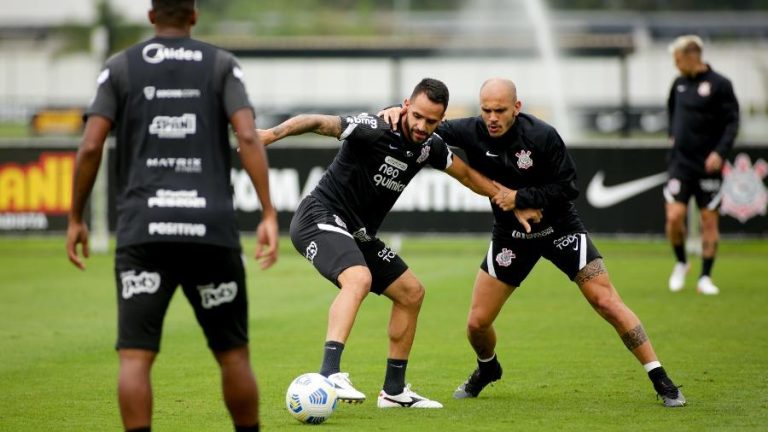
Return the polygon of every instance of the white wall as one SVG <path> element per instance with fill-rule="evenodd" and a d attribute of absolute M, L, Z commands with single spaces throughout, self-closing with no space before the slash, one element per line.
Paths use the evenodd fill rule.
<path fill-rule="evenodd" d="M 376 107 L 400 101 L 407 96 L 417 81 L 427 76 L 444 80 L 451 90 L 451 109 L 458 113 L 475 109 L 478 89 L 483 80 L 492 76 L 508 76 L 517 82 L 520 97 L 527 109 L 545 117 L 550 113 L 553 96 L 551 83 L 542 71 L 546 67 L 539 59 L 468 58 L 403 59 L 401 71 L 401 89 L 393 89 L 393 65 L 389 60 L 363 59 L 241 59 L 250 95 L 256 106 L 264 108 L 306 106 Z M 93 57 L 85 54 L 56 56 L 54 46 L 46 43 L 0 41 L 0 103 L 53 104 L 69 103 L 86 105 L 94 95 L 96 77 L 101 66 Z M 737 46 L 711 45 L 705 49 L 705 59 L 733 81 L 736 93 L 744 110 L 753 106 L 764 111 L 768 100 L 768 47 L 760 44 L 742 44 Z M 617 104 L 620 100 L 620 64 L 616 58 L 565 58 L 561 63 L 562 88 L 566 102 L 572 106 Z M 641 105 L 664 105 L 671 81 L 676 74 L 671 57 L 665 46 L 654 45 L 629 57 L 630 102 Z"/>

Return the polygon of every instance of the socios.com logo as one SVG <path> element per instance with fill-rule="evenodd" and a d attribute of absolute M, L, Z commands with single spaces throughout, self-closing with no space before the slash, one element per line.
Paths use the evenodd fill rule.
<path fill-rule="evenodd" d="M 147 63 L 154 64 L 158 64 L 166 60 L 189 61 L 202 61 L 203 55 L 202 51 L 198 50 L 190 50 L 182 47 L 178 48 L 169 48 L 159 43 L 152 43 L 145 46 L 142 51 L 143 58 Z"/>

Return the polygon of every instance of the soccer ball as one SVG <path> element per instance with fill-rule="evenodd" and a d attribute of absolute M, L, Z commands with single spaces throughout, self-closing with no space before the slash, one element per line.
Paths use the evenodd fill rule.
<path fill-rule="evenodd" d="M 337 402 L 337 395 L 333 384 L 325 377 L 317 373 L 306 373 L 293 380 L 288 388 L 286 395 L 286 406 L 289 413 L 301 423 L 318 424 L 322 423 L 330 417 L 336 408 Z"/>

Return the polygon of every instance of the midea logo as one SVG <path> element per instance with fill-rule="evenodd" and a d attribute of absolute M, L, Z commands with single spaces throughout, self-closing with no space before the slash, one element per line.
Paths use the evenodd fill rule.
<path fill-rule="evenodd" d="M 202 61 L 203 55 L 202 51 L 198 50 L 189 50 L 182 47 L 178 48 L 169 48 L 159 43 L 151 43 L 144 47 L 142 51 L 142 56 L 147 63 L 154 64 L 158 64 L 166 60 L 195 61 Z"/>

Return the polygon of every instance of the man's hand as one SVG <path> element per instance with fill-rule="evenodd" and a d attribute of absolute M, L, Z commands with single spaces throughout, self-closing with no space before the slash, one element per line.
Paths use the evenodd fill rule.
<path fill-rule="evenodd" d="M 716 152 L 711 152 L 705 161 L 705 168 L 706 172 L 710 174 L 714 174 L 718 172 L 722 169 L 723 161 L 722 157 Z"/>
<path fill-rule="evenodd" d="M 531 233 L 531 223 L 539 223 L 542 218 L 542 211 L 538 209 L 521 209 L 515 208 L 513 211 L 517 219 L 524 228 L 526 233 Z"/>
<path fill-rule="evenodd" d="M 263 270 L 270 268 L 277 260 L 278 254 L 278 231 L 277 216 L 274 212 L 270 214 L 264 214 L 256 232 L 257 238 L 257 242 L 255 254 L 255 259 L 260 262 L 260 268 Z"/>
<path fill-rule="evenodd" d="M 405 114 L 408 108 L 405 107 L 391 107 L 378 112 L 376 116 L 382 117 L 386 123 L 390 125 L 393 131 L 397 131 L 398 126 L 401 116 Z"/>
<path fill-rule="evenodd" d="M 494 185 L 499 188 L 499 192 L 492 198 L 493 202 L 505 211 L 507 211 L 515 209 L 515 202 L 517 191 L 507 188 L 503 185 L 493 180 Z"/>
<path fill-rule="evenodd" d="M 87 226 L 84 222 L 75 222 L 70 219 L 67 230 L 67 235 L 66 248 L 68 257 L 71 263 L 80 269 L 85 271 L 85 266 L 78 254 L 77 245 L 81 244 L 82 253 L 83 257 L 88 258 L 89 256 L 89 234 Z"/>

